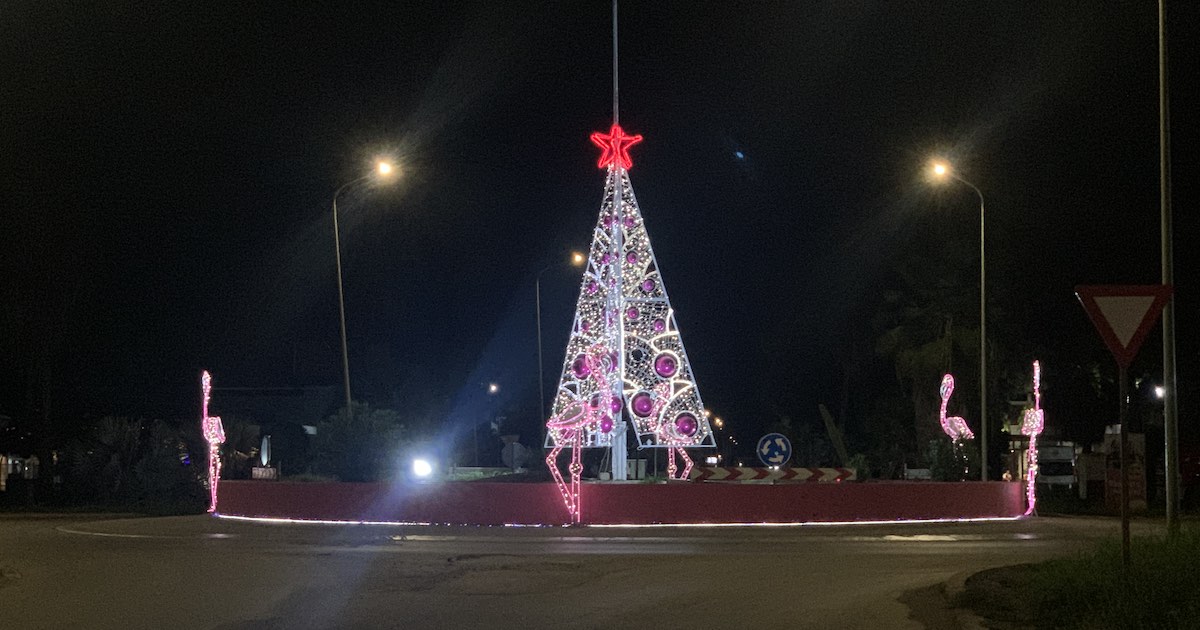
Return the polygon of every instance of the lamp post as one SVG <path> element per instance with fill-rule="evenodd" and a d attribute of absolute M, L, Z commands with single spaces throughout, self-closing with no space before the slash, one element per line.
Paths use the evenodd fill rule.
<path fill-rule="evenodd" d="M 987 398 L 986 345 L 986 277 L 985 246 L 985 203 L 983 194 L 978 187 L 958 174 L 947 162 L 936 161 L 930 166 L 934 178 L 940 181 L 951 178 L 971 188 L 977 194 L 979 201 L 980 248 L 980 289 L 979 302 L 980 324 L 980 398 L 981 420 L 980 442 L 981 450 L 981 480 L 988 481 L 988 431 Z"/>
<path fill-rule="evenodd" d="M 340 244 L 337 203 L 338 196 L 350 186 L 375 177 L 387 178 L 393 174 L 395 169 L 391 163 L 386 161 L 378 161 L 375 168 L 375 172 L 350 181 L 337 188 L 332 197 L 332 207 L 335 247 L 339 312 L 340 322 L 340 338 L 346 409 L 349 414 L 352 402 L 349 372 L 346 333 L 346 325 Z"/>
<path fill-rule="evenodd" d="M 558 262 L 547 266 L 538 272 L 535 279 L 535 301 L 537 336 L 538 368 L 538 374 L 540 417 L 543 427 L 547 418 L 545 410 L 543 361 L 540 294 L 540 278 L 546 271 L 561 266 L 563 262 Z M 586 258 L 581 252 L 572 252 L 569 263 L 575 267 L 579 267 L 586 263 Z M 545 435 L 543 429 L 543 445 L 545 442 Z"/>

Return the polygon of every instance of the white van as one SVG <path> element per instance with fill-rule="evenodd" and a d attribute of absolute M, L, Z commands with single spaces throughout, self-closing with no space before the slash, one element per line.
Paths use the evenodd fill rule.
<path fill-rule="evenodd" d="M 1073 446 L 1052 446 L 1048 445 L 1038 447 L 1038 470 L 1037 483 L 1055 486 L 1054 485 L 1072 487 L 1076 484 L 1075 463 L 1075 454 Z"/>

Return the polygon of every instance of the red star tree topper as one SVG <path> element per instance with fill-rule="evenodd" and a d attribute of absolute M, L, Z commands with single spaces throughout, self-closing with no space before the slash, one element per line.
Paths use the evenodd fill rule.
<path fill-rule="evenodd" d="M 598 163 L 598 167 L 603 169 L 615 164 L 621 168 L 628 170 L 633 164 L 627 151 L 630 147 L 642 141 L 643 137 L 639 134 L 631 136 L 625 134 L 619 125 L 614 124 L 607 135 L 600 132 L 591 133 L 590 140 L 603 151 Z"/>

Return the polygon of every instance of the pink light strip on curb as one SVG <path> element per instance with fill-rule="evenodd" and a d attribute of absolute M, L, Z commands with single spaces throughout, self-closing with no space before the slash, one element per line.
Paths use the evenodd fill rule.
<path fill-rule="evenodd" d="M 718 528 L 741 527 L 803 527 L 861 525 L 893 525 L 1016 521 L 1026 519 L 1025 515 L 1013 516 L 894 520 L 839 521 L 732 523 L 626 524 L 586 524 L 581 526 L 589 528 Z M 254 517 L 230 515 L 215 513 L 218 518 L 240 521 L 279 524 L 347 525 L 382 526 L 419 526 L 456 525 L 448 523 L 354 520 L 298 519 L 279 517 Z M 569 527 L 569 525 L 550 525 L 509 523 L 501 526 L 482 525 L 478 527 Z"/>

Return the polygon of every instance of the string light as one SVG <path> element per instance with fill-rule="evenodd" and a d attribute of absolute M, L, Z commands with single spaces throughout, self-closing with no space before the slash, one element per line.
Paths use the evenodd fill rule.
<path fill-rule="evenodd" d="M 547 429 L 555 444 L 546 458 L 547 464 L 564 500 L 572 523 L 579 523 L 581 518 L 580 492 L 582 467 L 581 456 L 584 431 L 609 433 L 612 429 L 613 398 L 608 375 L 616 368 L 606 345 L 597 343 L 592 345 L 585 354 L 572 362 L 571 369 L 574 374 L 589 377 L 596 382 L 598 390 L 589 403 L 576 402 L 548 420 Z M 557 458 L 562 449 L 569 445 L 572 450 L 571 462 L 568 469 L 571 477 L 570 487 L 565 483 L 557 464 Z"/>
<path fill-rule="evenodd" d="M 941 403 L 939 415 L 941 425 L 945 433 L 956 442 L 967 439 L 973 439 L 974 435 L 967 424 L 964 418 L 956 416 L 947 417 L 947 405 L 954 389 L 954 379 L 952 375 L 945 373 L 940 387 Z"/>
<path fill-rule="evenodd" d="M 215 513 L 217 508 L 218 486 L 222 464 L 220 453 L 220 445 L 226 440 L 225 435 L 220 417 L 210 416 L 208 409 L 211 392 L 211 375 L 206 370 L 202 372 L 202 433 L 209 445 L 208 462 L 208 483 L 210 491 L 210 505 L 208 509 L 208 513 Z"/>
<path fill-rule="evenodd" d="M 958 416 L 946 417 L 948 401 L 954 390 L 954 380 L 951 374 L 944 374 L 940 388 L 941 404 L 939 414 L 940 422 L 944 432 L 952 439 L 954 460 L 956 465 L 961 467 L 961 475 L 964 480 L 969 473 L 966 457 L 963 447 L 963 442 L 974 437 L 964 418 Z"/>
<path fill-rule="evenodd" d="M 1040 406 L 1040 362 L 1035 360 L 1033 364 L 1033 376 L 1034 408 L 1024 412 L 1021 430 L 1022 434 L 1029 437 L 1029 446 L 1027 452 L 1027 485 L 1026 492 L 1027 502 L 1026 517 L 1034 512 L 1036 503 L 1036 478 L 1038 471 L 1037 437 L 1045 428 L 1044 413 Z"/>

